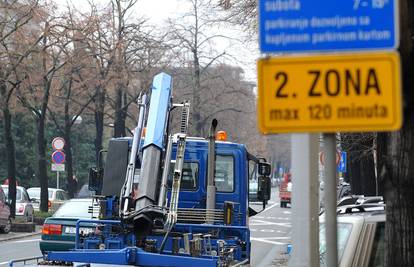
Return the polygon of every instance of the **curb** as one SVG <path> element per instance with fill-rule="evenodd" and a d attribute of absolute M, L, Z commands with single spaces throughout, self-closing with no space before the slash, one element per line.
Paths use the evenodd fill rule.
<path fill-rule="evenodd" d="M 42 233 L 40 232 L 32 232 L 34 233 L 29 233 L 15 236 L 3 238 L 0 239 L 0 242 L 4 242 L 12 240 L 20 239 L 33 236 L 39 235 Z"/>

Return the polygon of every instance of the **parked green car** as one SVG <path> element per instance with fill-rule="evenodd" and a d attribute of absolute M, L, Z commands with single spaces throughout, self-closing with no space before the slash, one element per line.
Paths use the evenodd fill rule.
<path fill-rule="evenodd" d="M 40 244 L 40 251 L 44 254 L 48 251 L 63 251 L 73 249 L 75 244 L 76 222 L 80 219 L 91 219 L 92 215 L 89 211 L 89 209 L 92 205 L 92 198 L 86 199 L 72 199 L 66 202 L 55 212 L 53 216 L 46 219 L 43 226 Z M 80 232 L 85 235 L 95 231 L 95 227 L 93 223 L 86 223 L 85 225 L 81 225 Z"/>

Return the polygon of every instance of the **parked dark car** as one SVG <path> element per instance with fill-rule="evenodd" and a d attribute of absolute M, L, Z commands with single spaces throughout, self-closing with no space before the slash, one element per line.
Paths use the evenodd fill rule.
<path fill-rule="evenodd" d="M 40 249 L 43 254 L 49 251 L 63 251 L 73 249 L 75 241 L 76 222 L 80 219 L 91 219 L 92 215 L 88 212 L 90 207 L 92 206 L 92 198 L 85 198 L 83 199 L 72 199 L 67 201 L 55 212 L 53 216 L 46 219 L 43 226 L 40 244 Z M 85 235 L 94 231 L 95 227 L 90 222 L 89 224 L 81 225 L 80 232 Z"/>
<path fill-rule="evenodd" d="M 0 232 L 3 233 L 9 233 L 11 229 L 11 224 L 10 209 L 9 205 L 6 200 L 6 196 L 1 186 L 0 188 Z"/>

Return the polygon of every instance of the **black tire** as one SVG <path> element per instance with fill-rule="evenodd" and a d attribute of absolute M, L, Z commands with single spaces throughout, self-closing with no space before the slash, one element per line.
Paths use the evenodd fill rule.
<path fill-rule="evenodd" d="M 286 203 L 283 201 L 280 202 L 280 207 L 283 208 L 287 207 L 286 206 Z"/>
<path fill-rule="evenodd" d="M 9 217 L 7 222 L 5 226 L 1 227 L 0 228 L 0 232 L 6 234 L 7 234 L 11 231 L 11 227 L 12 221 L 11 223 L 11 218 Z"/>

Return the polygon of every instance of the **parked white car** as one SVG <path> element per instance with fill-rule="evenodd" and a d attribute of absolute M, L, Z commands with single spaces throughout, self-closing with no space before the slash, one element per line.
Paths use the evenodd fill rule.
<path fill-rule="evenodd" d="M 48 200 L 49 198 L 48 206 L 51 211 L 55 211 L 64 203 L 68 200 L 70 199 L 69 196 L 64 190 L 60 189 L 52 188 L 48 188 Z M 33 204 L 34 208 L 37 212 L 40 208 L 40 187 L 32 187 L 34 188 L 29 188 L 27 191 Z"/>
<path fill-rule="evenodd" d="M 379 266 L 384 266 L 385 231 L 384 233 L 386 216 L 385 215 L 385 206 L 382 202 L 382 197 L 362 197 L 357 198 L 356 204 L 340 206 L 337 210 L 338 214 L 337 218 L 338 240 L 338 255 L 339 267 L 351 267 L 356 266 L 360 267 Z M 320 267 L 326 266 L 325 258 L 326 254 L 325 231 L 325 223 L 324 213 L 320 217 L 320 233 L 319 231 L 320 245 L 319 249 L 320 255 Z"/>
<path fill-rule="evenodd" d="M 16 190 L 16 211 L 15 215 L 18 216 L 23 216 L 27 218 L 27 219 L 32 217 L 34 210 L 33 206 L 30 200 L 30 198 L 25 188 L 17 185 Z M 9 186 L 7 185 L 1 185 L 2 188 L 5 194 L 6 198 L 8 198 L 8 192 Z"/>

